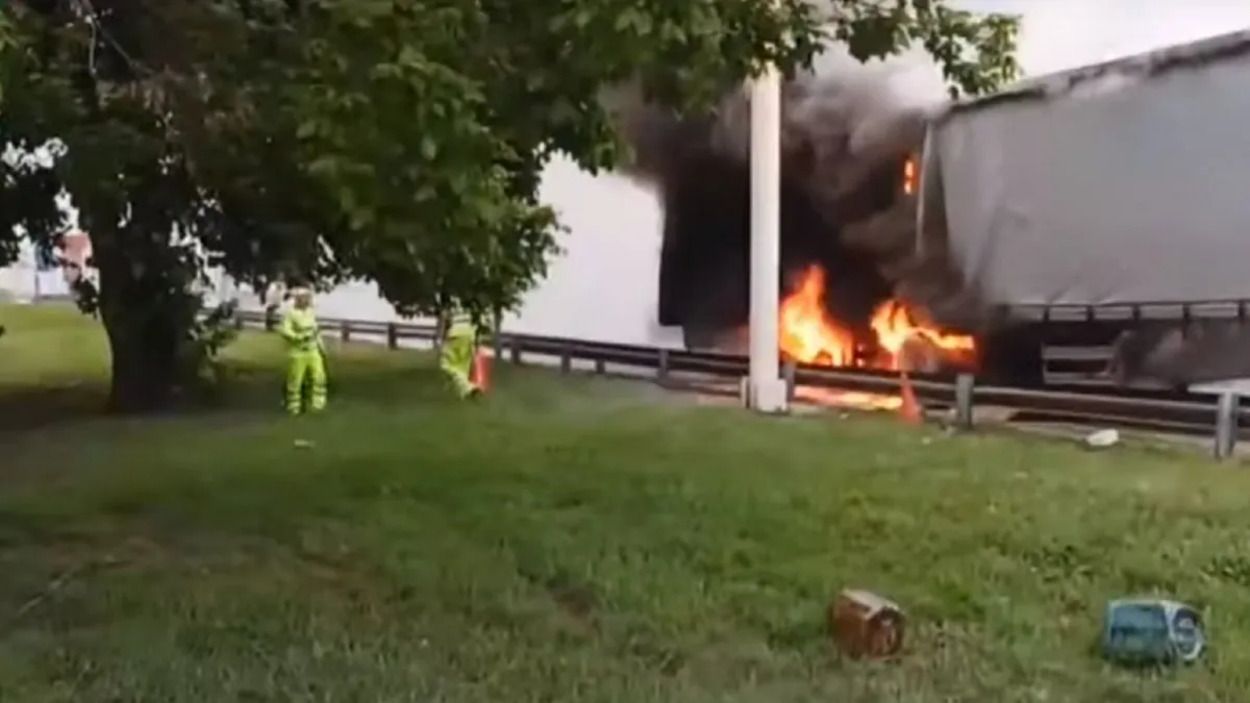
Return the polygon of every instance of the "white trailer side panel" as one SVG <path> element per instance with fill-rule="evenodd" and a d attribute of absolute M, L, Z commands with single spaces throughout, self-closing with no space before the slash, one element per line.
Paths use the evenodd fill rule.
<path fill-rule="evenodd" d="M 926 164 L 937 171 L 926 173 L 927 210 L 945 223 L 925 222 L 925 238 L 939 225 L 952 261 L 987 305 L 1086 305 L 1250 299 L 1250 36 L 1240 35 L 1206 45 L 1189 54 L 1177 50 L 1050 81 L 1045 89 L 954 109 L 933 125 Z"/>

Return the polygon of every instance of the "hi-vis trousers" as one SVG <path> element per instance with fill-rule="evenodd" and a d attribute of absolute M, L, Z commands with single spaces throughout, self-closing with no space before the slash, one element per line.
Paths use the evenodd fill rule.
<path fill-rule="evenodd" d="M 327 403 L 327 378 L 324 358 L 321 350 L 315 348 L 310 350 L 289 351 L 286 385 L 286 410 L 293 415 L 298 415 L 306 409 L 317 411 L 323 410 Z M 307 408 L 305 408 L 303 395 L 305 380 L 311 383 L 311 391 Z"/>

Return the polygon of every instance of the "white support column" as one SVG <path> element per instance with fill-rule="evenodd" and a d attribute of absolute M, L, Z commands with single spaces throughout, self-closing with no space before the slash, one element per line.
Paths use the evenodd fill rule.
<path fill-rule="evenodd" d="M 750 286 L 750 366 L 744 394 L 748 408 L 764 413 L 785 413 L 788 405 L 786 382 L 780 376 L 779 346 L 780 214 L 781 186 L 781 79 L 775 68 L 771 67 L 755 80 L 751 88 L 751 251 Z"/>

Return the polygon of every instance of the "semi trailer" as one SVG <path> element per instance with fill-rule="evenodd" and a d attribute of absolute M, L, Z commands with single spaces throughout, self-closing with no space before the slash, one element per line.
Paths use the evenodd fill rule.
<path fill-rule="evenodd" d="M 1182 386 L 1197 382 L 1250 376 L 1250 328 L 1245 323 L 1250 307 L 1250 30 L 1028 81 L 996 95 L 951 104 L 929 122 L 922 151 L 915 244 L 919 258 L 939 260 L 954 271 L 987 321 L 987 353 L 1013 358 L 1018 371 L 1031 368 L 1047 382 Z"/>

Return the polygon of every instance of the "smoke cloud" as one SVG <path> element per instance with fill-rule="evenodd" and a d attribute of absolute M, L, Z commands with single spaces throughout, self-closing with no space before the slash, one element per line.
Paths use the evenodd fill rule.
<path fill-rule="evenodd" d="M 940 70 L 921 50 L 861 64 L 840 45 L 830 44 L 809 71 L 783 87 L 782 290 L 788 290 L 798 274 L 815 263 L 828 271 L 827 309 L 844 324 L 864 331 L 873 308 L 890 296 L 901 296 L 942 322 L 956 322 L 949 313 L 964 309 L 959 282 L 939 258 L 918 259 L 915 244 L 916 211 L 913 199 L 900 197 L 901 176 L 905 159 L 920 152 L 927 120 L 945 105 L 947 94 Z M 685 326 L 689 344 L 724 346 L 723 334 L 743 327 L 748 316 L 750 103 L 745 89 L 726 96 L 710 116 L 681 120 L 666 110 L 647 104 L 626 89 L 613 97 L 613 106 L 635 154 L 628 173 L 657 187 L 666 212 L 660 287 L 660 323 Z"/>
<path fill-rule="evenodd" d="M 985 311 L 948 261 L 942 234 L 926 232 L 924 251 L 917 250 L 916 198 L 899 197 L 904 160 L 921 151 L 926 126 L 947 104 L 945 80 L 930 56 L 919 50 L 883 60 L 860 64 L 841 45 L 828 45 L 811 71 L 788 82 L 783 89 L 782 178 L 782 291 L 792 290 L 798 274 L 815 263 L 827 271 L 826 309 L 844 325 L 864 334 L 872 311 L 887 298 L 898 297 L 939 325 L 978 334 L 982 369 L 1019 382 L 1041 383 L 1043 331 L 1035 326 L 1013 325 Z M 745 89 L 726 96 L 709 116 L 683 119 L 643 101 L 635 90 L 622 89 L 609 101 L 635 154 L 627 173 L 656 187 L 664 208 L 664 237 L 660 278 L 660 324 L 683 327 L 690 346 L 742 347 L 749 306 L 749 191 L 750 103 Z M 1246 375 L 1250 356 L 1250 333 L 1232 322 L 1208 322 L 1187 327 L 1161 323 L 1123 334 L 1114 344 L 1113 373 L 1122 384 L 1149 379 L 1177 385 L 1196 380 Z M 1078 98 L 1120 90 L 1142 77 L 1115 74 L 1077 86 Z M 1112 343 L 1102 328 L 1087 326 L 1068 335 L 1067 343 L 1085 346 Z"/>

